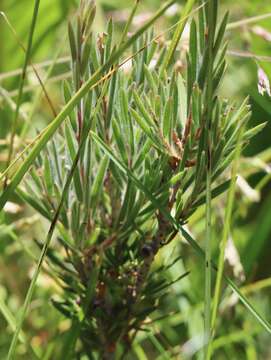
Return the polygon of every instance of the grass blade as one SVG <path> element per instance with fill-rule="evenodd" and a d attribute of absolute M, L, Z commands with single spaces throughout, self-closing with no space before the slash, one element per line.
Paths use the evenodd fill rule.
<path fill-rule="evenodd" d="M 234 162 L 233 163 L 231 175 L 231 181 L 227 199 L 227 205 L 225 211 L 225 218 L 222 237 L 220 245 L 220 252 L 219 256 L 217 273 L 215 287 L 214 300 L 213 304 L 211 321 L 212 337 L 208 347 L 208 352 L 207 359 L 211 359 L 212 349 L 212 340 L 215 334 L 215 325 L 217 314 L 221 289 L 224 267 L 224 263 L 225 251 L 230 231 L 232 211 L 233 209 L 235 189 L 239 160 L 241 155 L 242 145 L 242 139 L 244 131 L 244 125 L 239 132 L 238 141 L 235 152 Z"/>
<path fill-rule="evenodd" d="M 256 16 L 255 16 L 237 21 L 235 22 L 229 23 L 227 26 L 227 30 L 232 30 L 241 27 L 245 25 L 253 24 L 263 20 L 267 19 L 271 17 L 271 13 L 266 13 L 268 14 L 264 14 Z"/>
<path fill-rule="evenodd" d="M 9 149 L 8 153 L 7 166 L 8 167 L 11 161 L 13 153 L 14 145 L 15 133 L 16 133 L 18 118 L 19 116 L 23 93 L 23 89 L 25 81 L 27 68 L 30 58 L 33 40 L 34 30 L 35 30 L 38 14 L 40 2 L 40 0 L 35 0 L 34 8 L 33 13 L 28 42 L 23 69 L 20 81 L 19 87 L 19 91 L 16 104 L 16 109 L 14 115 L 13 123 L 12 126 L 10 142 Z"/>
<path fill-rule="evenodd" d="M 205 121 L 206 125 L 206 149 L 205 149 L 207 156 L 206 183 L 206 228 L 205 251 L 205 299 L 204 322 L 205 335 L 204 344 L 206 344 L 204 349 L 206 358 L 208 346 L 211 336 L 211 301 L 212 295 L 211 278 L 212 274 L 211 265 L 212 258 L 211 249 L 212 244 L 211 237 L 211 201 L 212 199 L 211 194 L 212 172 L 212 137 L 211 131 L 213 111 L 213 99 L 214 95 L 213 78 L 213 70 L 215 57 L 214 50 L 215 28 L 217 13 L 217 4 L 216 0 L 211 0 L 206 8 L 208 12 L 208 22 L 207 27 L 208 31 L 208 35 L 206 47 L 206 53 L 208 54 L 206 74 L 206 95 L 205 99 L 206 105 L 205 109 L 206 113 Z"/>

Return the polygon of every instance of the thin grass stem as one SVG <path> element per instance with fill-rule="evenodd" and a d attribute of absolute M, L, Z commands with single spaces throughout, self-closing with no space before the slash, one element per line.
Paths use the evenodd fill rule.
<path fill-rule="evenodd" d="M 227 30 L 231 30 L 247 25 L 259 22 L 267 19 L 271 17 L 271 13 L 266 13 L 268 14 L 264 14 L 256 16 L 255 16 L 237 21 L 235 22 L 229 23 L 227 26 Z"/>
<path fill-rule="evenodd" d="M 7 165 L 8 168 L 9 166 L 12 158 L 13 152 L 15 135 L 17 127 L 18 118 L 19 116 L 21 103 L 22 101 L 23 89 L 25 81 L 27 68 L 30 59 L 33 39 L 35 29 L 38 16 L 40 1 L 41 0 L 35 0 L 34 8 L 33 13 L 30 30 L 28 41 L 23 69 L 19 85 L 19 91 L 16 104 L 16 109 L 14 115 L 12 126 L 10 142 L 8 154 Z M 4 186 L 5 188 L 6 184 L 7 178 L 6 178 Z"/>
<path fill-rule="evenodd" d="M 212 139 L 211 135 L 212 127 L 213 101 L 213 76 L 214 54 L 215 23 L 215 4 L 216 0 L 210 0 L 208 4 L 208 39 L 207 48 L 208 54 L 207 73 L 206 96 L 206 138 L 207 170 L 206 168 L 206 227 L 205 250 L 205 299 L 204 322 L 204 330 L 205 334 L 204 338 L 205 350 L 205 358 L 207 355 L 207 351 L 211 336 L 211 309 L 212 287 L 211 281 L 212 273 L 211 265 L 212 257 L 211 250 L 212 246 L 211 219 L 212 215 L 211 208 L 211 193 L 212 171 Z"/>
<path fill-rule="evenodd" d="M 242 138 L 244 131 L 244 126 L 242 126 L 239 133 L 238 140 L 235 152 L 234 160 L 232 168 L 231 177 L 231 182 L 229 190 L 227 199 L 227 203 L 225 211 L 225 219 L 223 229 L 222 238 L 220 244 L 220 249 L 216 279 L 214 297 L 212 312 L 211 323 L 211 327 L 212 331 L 211 336 L 211 341 L 209 342 L 207 359 L 209 360 L 212 355 L 212 340 L 215 335 L 215 327 L 220 296 L 223 276 L 225 251 L 230 231 L 232 213 L 233 207 L 236 182 L 239 161 L 241 154 L 242 145 L 241 144 Z"/>

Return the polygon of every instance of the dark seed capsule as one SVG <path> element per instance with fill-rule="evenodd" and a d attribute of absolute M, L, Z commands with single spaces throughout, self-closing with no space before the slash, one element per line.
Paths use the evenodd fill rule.
<path fill-rule="evenodd" d="M 144 258 L 150 257 L 152 255 L 153 251 L 153 250 L 152 246 L 148 245 L 144 245 L 141 250 L 141 253 Z"/>

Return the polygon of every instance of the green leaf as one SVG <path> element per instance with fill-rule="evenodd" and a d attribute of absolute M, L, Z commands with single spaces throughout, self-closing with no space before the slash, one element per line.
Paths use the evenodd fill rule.
<path fill-rule="evenodd" d="M 113 132 L 114 136 L 114 140 L 119 148 L 120 154 L 123 160 L 126 164 L 128 164 L 128 160 L 127 153 L 123 137 L 120 131 L 118 124 L 116 120 L 113 120 L 112 125 Z"/>
<path fill-rule="evenodd" d="M 82 51 L 81 71 L 81 73 L 82 76 L 85 75 L 87 68 L 87 67 L 89 64 L 90 57 L 91 51 L 91 47 L 93 46 L 91 41 L 89 40 L 87 40 L 84 45 Z"/>
<path fill-rule="evenodd" d="M 93 184 L 91 191 L 91 199 L 90 197 L 92 211 L 95 213 L 96 212 L 96 208 L 103 186 L 103 184 L 106 173 L 109 163 L 109 159 L 107 155 L 105 155 L 102 160 L 100 166 L 98 170 L 97 175 Z"/>
<path fill-rule="evenodd" d="M 190 44 L 189 48 L 190 52 L 191 63 L 192 83 L 194 83 L 196 79 L 197 75 L 197 62 L 198 64 L 197 53 L 198 46 L 197 43 L 197 29 L 195 20 L 193 19 L 190 26 Z"/>
<path fill-rule="evenodd" d="M 214 56 L 216 56 L 221 46 L 223 38 L 224 38 L 225 33 L 228 21 L 229 13 L 230 12 L 226 12 L 226 13 L 223 18 L 219 28 L 218 34 L 217 34 L 214 46 Z"/>
<path fill-rule="evenodd" d="M 110 84 L 109 102 L 107 111 L 106 122 L 106 126 L 108 130 L 110 127 L 112 117 L 114 113 L 114 108 L 116 97 L 117 79 L 117 73 L 115 73 L 112 77 Z"/>
<path fill-rule="evenodd" d="M 172 122 L 172 116 L 173 116 L 172 112 L 173 108 L 173 102 L 171 97 L 170 97 L 167 102 L 165 106 L 163 117 L 163 135 L 170 143 L 171 141 Z"/>
<path fill-rule="evenodd" d="M 130 109 L 130 111 L 134 119 L 143 131 L 149 138 L 152 142 L 155 147 L 159 149 L 161 147 L 158 141 L 156 140 L 155 135 L 151 130 L 150 126 L 149 125 L 142 116 L 139 115 L 134 109 Z"/>
<path fill-rule="evenodd" d="M 44 217 L 49 220 L 51 220 L 51 215 L 49 211 L 42 205 L 41 206 L 40 201 L 33 196 L 30 195 L 29 192 L 26 192 L 22 190 L 22 189 L 18 187 L 16 190 L 16 193 L 20 198 L 31 206 L 39 213 Z"/>
<path fill-rule="evenodd" d="M 144 71 L 149 87 L 153 92 L 153 93 L 157 93 L 157 89 L 158 85 L 156 81 L 152 75 L 151 71 L 149 70 L 148 65 L 147 67 L 144 63 Z"/>
<path fill-rule="evenodd" d="M 179 42 L 184 29 L 191 11 L 195 2 L 195 0 L 188 0 L 184 8 L 182 13 L 177 27 L 175 31 L 171 42 L 169 48 L 166 52 L 166 53 L 165 57 L 161 66 L 161 75 L 163 76 L 168 67 L 173 59 L 174 54 Z"/>
<path fill-rule="evenodd" d="M 75 36 L 73 29 L 73 28 L 70 22 L 68 24 L 68 29 L 69 41 L 71 53 L 73 62 L 76 62 L 77 56 L 77 52 Z"/>
<path fill-rule="evenodd" d="M 109 57 L 110 57 L 112 44 L 113 38 L 112 40 L 113 32 L 113 23 L 112 18 L 110 18 L 107 25 L 106 35 L 107 35 L 105 47 L 104 56 L 104 60 L 105 62 L 108 61 Z"/>
<path fill-rule="evenodd" d="M 200 51 L 202 54 L 204 50 L 205 38 L 205 18 L 204 9 L 202 6 L 199 10 L 198 16 L 199 30 L 199 41 Z M 199 2 L 202 4 L 202 1 Z"/>
<path fill-rule="evenodd" d="M 70 129 L 70 124 L 65 124 L 65 136 L 67 143 L 71 159 L 73 162 L 76 156 L 76 144 L 74 136 L 71 127 Z M 82 202 L 83 198 L 83 193 L 81 181 L 80 174 L 78 167 L 77 166 L 74 176 L 74 184 L 76 192 L 77 197 L 80 202 Z"/>
<path fill-rule="evenodd" d="M 133 92 L 135 103 L 139 110 L 145 121 L 147 126 L 151 127 L 155 127 L 155 123 L 153 119 L 149 113 L 146 109 L 138 94 L 136 90 L 133 91 Z"/>
<path fill-rule="evenodd" d="M 243 141 L 244 140 L 249 140 L 253 137 L 257 135 L 259 133 L 266 127 L 267 123 L 268 122 L 263 122 L 265 123 L 260 124 L 249 130 L 244 133 Z"/>
<path fill-rule="evenodd" d="M 126 132 L 128 135 L 128 139 L 129 147 L 131 154 L 132 157 L 133 155 L 135 150 L 134 137 L 134 131 L 131 119 L 128 108 L 129 108 L 128 98 L 126 93 L 124 89 L 122 88 L 121 87 L 120 94 L 120 104 L 121 116 L 122 120 L 125 125 Z"/>
<path fill-rule="evenodd" d="M 48 154 L 45 154 L 44 167 L 44 178 L 46 186 L 47 191 L 50 196 L 53 196 L 53 181 L 54 177 L 52 171 L 52 167 L 50 163 L 50 161 L 47 155 Z"/>
<path fill-rule="evenodd" d="M 178 88 L 179 106 L 180 121 L 180 125 L 182 130 L 184 128 L 186 123 L 188 110 L 187 107 L 187 94 L 183 79 L 181 75 L 179 73 L 178 76 L 177 80 Z"/>

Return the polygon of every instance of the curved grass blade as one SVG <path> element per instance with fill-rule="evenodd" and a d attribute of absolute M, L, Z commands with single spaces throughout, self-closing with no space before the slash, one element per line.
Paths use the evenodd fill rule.
<path fill-rule="evenodd" d="M 0 298 L 0 310 L 3 316 L 12 330 L 15 330 L 16 328 L 16 320 L 6 304 L 5 304 L 4 300 L 1 295 Z M 24 333 L 21 331 L 20 330 L 19 339 L 22 343 L 24 343 L 26 342 L 26 338 Z"/>
<path fill-rule="evenodd" d="M 247 18 L 239 20 L 240 21 L 233 22 L 228 24 L 226 29 L 228 30 L 232 30 L 243 26 L 246 25 L 256 23 L 263 20 L 267 19 L 271 17 L 271 13 L 267 13 L 265 14 L 264 14 Z"/>
<path fill-rule="evenodd" d="M 34 8 L 33 13 L 30 30 L 28 41 L 27 50 L 26 49 L 25 59 L 23 67 L 23 71 L 21 77 L 19 85 L 19 91 L 16 104 L 16 109 L 14 115 L 13 123 L 12 126 L 10 142 L 7 161 L 7 168 L 9 165 L 13 154 L 15 134 L 16 132 L 18 119 L 20 111 L 21 102 L 22 102 L 23 89 L 25 81 L 27 68 L 30 58 L 32 46 L 34 32 L 36 25 L 39 10 L 40 0 L 35 0 Z M 6 186 L 6 181 L 7 179 L 6 177 L 5 184 Z"/>
<path fill-rule="evenodd" d="M 207 157 L 206 180 L 206 221 L 205 254 L 205 286 L 204 319 L 205 340 L 203 343 L 207 345 L 204 347 L 205 359 L 207 355 L 208 345 L 211 339 L 211 307 L 212 289 L 211 285 L 212 271 L 211 267 L 212 257 L 211 249 L 212 245 L 212 241 L 211 220 L 212 216 L 211 201 L 212 165 L 212 137 L 211 130 L 213 114 L 213 104 L 214 90 L 213 71 L 215 58 L 214 47 L 216 27 L 217 9 L 217 3 L 215 0 L 211 0 L 206 7 L 206 11 L 208 12 L 208 20 L 207 24 L 208 34 L 206 48 L 206 54 L 208 55 L 206 73 L 206 82 L 204 82 L 206 93 L 205 99 L 206 105 L 205 112 L 206 110 L 206 117 L 205 119 L 207 131 L 206 132 L 205 149 Z"/>
<path fill-rule="evenodd" d="M 16 320 L 14 316 L 11 312 L 7 305 L 5 303 L 1 296 L 0 297 L 0 310 L 2 314 L 11 328 L 13 330 L 17 329 L 16 328 Z M 29 344 L 28 345 L 27 340 L 25 335 L 21 330 L 19 334 L 19 339 L 21 343 L 25 344 L 29 349 L 34 359 L 40 359 L 38 355 L 35 351 L 31 344 Z"/>
<path fill-rule="evenodd" d="M 59 58 L 55 61 L 54 59 L 50 60 L 48 60 L 38 63 L 34 63 L 33 65 L 37 70 L 39 69 L 43 69 L 49 67 L 51 67 L 54 63 L 57 64 L 66 64 L 70 61 L 70 57 L 66 56 L 64 56 Z M 22 74 L 22 69 L 16 69 L 10 71 L 4 72 L 0 74 L 0 82 L 6 79 L 7 79 L 18 76 Z M 33 69 L 31 65 L 28 65 L 27 68 L 27 72 L 29 72 L 33 71 Z M 0 13 L 3 17 L 3 13 L 0 12 Z"/>

